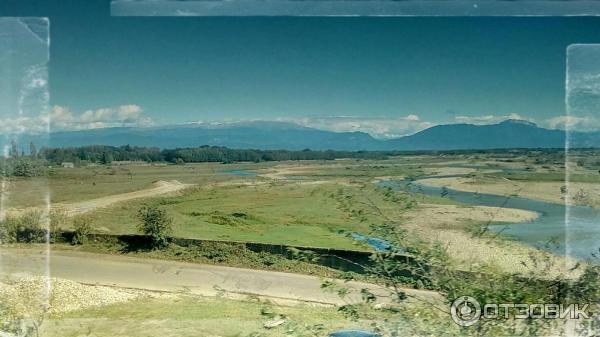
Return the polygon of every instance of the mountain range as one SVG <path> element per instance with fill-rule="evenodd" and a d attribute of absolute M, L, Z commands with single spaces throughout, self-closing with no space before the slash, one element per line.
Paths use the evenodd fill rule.
<path fill-rule="evenodd" d="M 320 130 L 285 122 L 268 122 L 262 121 L 219 124 L 191 124 L 145 128 L 135 128 L 127 127 L 55 132 L 50 135 L 50 147 L 74 147 L 88 145 L 109 145 L 116 146 L 125 145 L 166 148 L 195 147 L 203 145 L 220 146 L 232 148 L 276 149 L 299 150 L 305 149 L 320 150 L 408 150 L 447 150 L 470 149 L 523 148 L 564 148 L 566 135 L 564 131 L 542 128 L 532 123 L 520 120 L 507 120 L 499 123 L 487 125 L 455 124 L 437 125 L 408 136 L 387 140 L 377 139 L 364 132 L 336 132 Z M 572 132 L 569 136 L 571 147 L 600 147 L 600 132 Z M 36 136 L 30 136 L 28 140 L 36 141 Z"/>

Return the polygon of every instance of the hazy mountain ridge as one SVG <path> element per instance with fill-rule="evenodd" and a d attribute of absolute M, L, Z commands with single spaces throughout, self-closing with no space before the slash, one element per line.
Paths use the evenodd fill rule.
<path fill-rule="evenodd" d="M 471 149 L 514 148 L 559 148 L 565 146 L 565 131 L 553 130 L 541 128 L 532 123 L 519 120 L 507 120 L 497 124 L 483 125 L 461 124 L 440 125 L 429 128 L 413 135 L 389 141 L 393 148 L 406 148 L 412 150 L 438 150 Z"/>
<path fill-rule="evenodd" d="M 552 130 L 539 127 L 532 123 L 519 120 L 507 120 L 501 123 L 486 125 L 460 124 L 438 125 L 421 131 L 412 135 L 388 140 L 377 139 L 364 132 L 336 132 L 320 130 L 286 122 L 255 122 L 212 124 L 203 123 L 143 128 L 111 128 L 75 131 L 68 131 L 52 133 L 50 139 L 50 147 L 65 147 L 89 145 L 127 145 L 165 148 L 192 147 L 204 145 L 222 146 L 233 148 L 278 149 L 299 150 L 304 149 L 325 150 L 422 150 L 486 149 L 499 148 L 561 148 L 565 146 L 565 132 L 561 130 Z M 571 147 L 600 147 L 600 132 L 585 133 L 581 132 L 571 132 L 570 137 Z M 37 137 L 28 137 L 34 141 Z"/>

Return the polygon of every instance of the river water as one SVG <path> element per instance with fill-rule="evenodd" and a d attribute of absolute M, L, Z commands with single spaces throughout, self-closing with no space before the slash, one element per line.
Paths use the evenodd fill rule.
<path fill-rule="evenodd" d="M 598 253 L 600 246 L 600 210 L 585 206 L 569 206 L 512 196 L 504 196 L 460 191 L 447 189 L 445 197 L 463 204 L 512 208 L 533 211 L 538 213 L 539 217 L 531 222 L 512 224 L 493 224 L 489 226 L 490 230 L 498 232 L 538 248 L 549 250 L 555 253 L 570 256 L 582 260 L 590 258 L 592 253 Z M 423 184 L 425 178 L 418 181 L 382 181 L 378 185 L 400 190 L 408 190 L 414 193 L 421 193 L 434 196 L 441 196 L 444 189 Z"/>

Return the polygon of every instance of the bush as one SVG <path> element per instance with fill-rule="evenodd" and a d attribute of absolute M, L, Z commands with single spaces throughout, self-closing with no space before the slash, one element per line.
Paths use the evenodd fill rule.
<path fill-rule="evenodd" d="M 17 232 L 19 225 L 19 219 L 15 217 L 7 216 L 0 224 L 0 243 L 15 243 L 17 239 Z"/>
<path fill-rule="evenodd" d="M 52 209 L 49 214 L 50 239 L 52 243 L 56 242 L 60 239 L 62 231 L 68 226 L 68 222 L 69 218 L 68 214 L 66 210 L 61 208 L 56 209 Z"/>
<path fill-rule="evenodd" d="M 41 176 L 46 173 L 45 161 L 40 160 L 36 160 L 28 158 L 15 158 L 2 161 L 3 170 L 3 174 L 7 176 L 24 177 L 32 177 Z"/>
<path fill-rule="evenodd" d="M 172 231 L 173 220 L 165 210 L 151 206 L 143 206 L 138 212 L 138 218 L 141 222 L 138 226 L 138 230 L 144 234 L 150 236 L 152 248 L 156 249 L 165 248 L 168 244 L 167 237 Z"/>
<path fill-rule="evenodd" d="M 41 243 L 46 241 L 47 229 L 42 228 L 41 219 L 41 212 L 37 210 L 32 210 L 24 213 L 20 217 L 9 216 L 1 223 L 0 238 L 3 243 Z"/>
<path fill-rule="evenodd" d="M 90 218 L 83 216 L 78 216 L 73 220 L 74 234 L 72 240 L 72 244 L 83 244 L 87 243 L 88 239 L 88 235 L 92 232 L 92 227 L 90 224 Z"/>

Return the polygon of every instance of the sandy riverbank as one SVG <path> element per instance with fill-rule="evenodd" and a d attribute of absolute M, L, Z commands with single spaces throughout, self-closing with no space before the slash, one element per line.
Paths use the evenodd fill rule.
<path fill-rule="evenodd" d="M 420 237 L 431 242 L 439 242 L 446 247 L 448 253 L 461 268 L 468 270 L 473 265 L 491 265 L 503 271 L 511 273 L 543 272 L 545 277 L 552 278 L 569 273 L 572 278 L 579 274 L 567 271 L 578 262 L 571 259 L 544 252 L 520 243 L 487 236 L 475 236 L 467 231 L 469 224 L 491 222 L 525 222 L 533 220 L 538 216 L 535 212 L 514 209 L 480 206 L 466 207 L 451 205 L 422 204 L 418 207 L 406 213 L 402 226 L 407 230 L 412 231 Z M 532 258 L 542 261 L 546 260 L 551 261 L 550 265 L 540 264 L 534 267 Z"/>
<path fill-rule="evenodd" d="M 571 203 L 577 205 L 585 205 L 600 208 L 600 184 L 576 182 L 570 182 L 568 185 L 563 182 L 543 182 L 521 181 L 514 181 L 506 179 L 492 179 L 465 177 L 453 177 L 449 178 L 434 178 L 419 180 L 419 183 L 426 185 L 439 187 L 443 186 L 460 191 L 492 194 L 509 196 L 513 195 L 532 199 L 542 201 L 561 204 L 565 204 L 565 196 L 560 189 L 567 185 L 571 199 Z"/>

